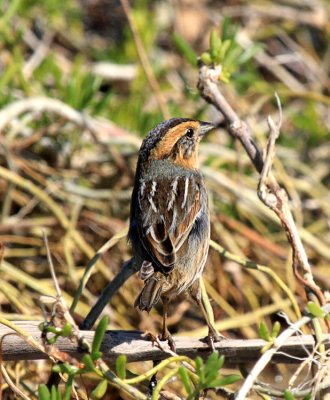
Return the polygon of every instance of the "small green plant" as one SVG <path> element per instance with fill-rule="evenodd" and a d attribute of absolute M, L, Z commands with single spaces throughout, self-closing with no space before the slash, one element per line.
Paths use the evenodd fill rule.
<path fill-rule="evenodd" d="M 54 386 L 51 387 L 51 390 L 49 390 L 47 386 L 44 384 L 40 384 L 38 388 L 38 398 L 41 400 L 62 400 L 63 398 L 62 394 L 59 388 L 57 388 Z"/>
<path fill-rule="evenodd" d="M 307 309 L 310 314 L 311 314 L 316 318 L 322 318 L 329 319 L 330 315 L 330 314 L 326 314 L 326 312 L 322 310 L 320 306 L 315 303 L 316 302 L 309 301 L 307 305 Z"/>
<path fill-rule="evenodd" d="M 127 358 L 125 355 L 121 355 L 117 358 L 116 363 L 116 370 L 117 376 L 121 379 L 126 379 L 126 370 Z"/>
<path fill-rule="evenodd" d="M 295 398 L 293 394 L 288 390 L 285 390 L 284 393 L 284 399 L 287 400 L 295 400 Z"/>
<path fill-rule="evenodd" d="M 224 361 L 224 355 L 220 356 L 218 352 L 213 352 L 205 363 L 201 357 L 197 357 L 195 360 L 196 370 L 198 380 L 194 379 L 192 380 L 190 376 L 190 371 L 184 367 L 179 367 L 179 373 L 185 389 L 188 395 L 187 400 L 191 400 L 198 399 L 201 392 L 207 389 L 222 387 L 236 382 L 241 379 L 239 375 L 231 375 L 224 377 L 219 376 L 221 368 L 223 367 Z"/>
<path fill-rule="evenodd" d="M 74 365 L 68 362 L 60 363 L 53 366 L 53 372 L 64 374 L 67 378 L 65 385 L 63 395 L 58 387 L 53 386 L 50 392 L 46 385 L 40 385 L 38 389 L 39 400 L 69 400 L 71 397 L 73 383 L 75 376 L 90 373 L 94 373 L 103 378 L 92 392 L 92 398 L 97 399 L 102 398 L 108 386 L 108 380 L 104 378 L 103 374 L 97 362 L 102 356 L 100 349 L 109 320 L 107 316 L 104 316 L 101 320 L 96 329 L 93 341 L 89 351 L 84 354 L 82 358 L 82 363 L 77 361 Z M 58 328 L 46 323 L 40 324 L 40 328 L 43 332 L 54 334 L 50 338 L 46 338 L 49 344 L 55 344 L 59 336 L 65 337 L 70 336 L 72 332 L 72 328 L 70 324 L 66 323 L 63 328 Z"/>
<path fill-rule="evenodd" d="M 292 393 L 290 390 L 285 390 L 284 393 L 284 399 L 287 400 L 295 400 L 296 398 Z M 304 395 L 303 400 L 311 400 L 311 394 L 309 394 L 305 396 Z"/>
<path fill-rule="evenodd" d="M 272 332 L 270 333 L 267 326 L 264 322 L 261 322 L 260 326 L 259 327 L 259 336 L 264 340 L 268 342 L 262 349 L 261 352 L 263 353 L 266 351 L 273 345 L 276 338 L 279 334 L 280 333 L 281 325 L 277 320 L 272 327 Z"/>
<path fill-rule="evenodd" d="M 51 324 L 46 322 L 42 322 L 39 326 L 39 328 L 43 333 L 44 334 L 48 344 L 55 344 L 58 338 L 61 337 L 69 337 L 72 333 L 72 327 L 70 323 L 66 322 L 63 327 L 57 327 Z M 49 334 L 53 335 L 50 337 L 48 337 L 48 333 Z"/>
<path fill-rule="evenodd" d="M 238 30 L 238 26 L 234 24 L 227 18 L 225 18 L 220 33 L 217 29 L 212 31 L 210 37 L 210 48 L 202 54 L 200 58 L 203 64 L 221 68 L 221 72 L 219 80 L 226 83 L 229 82 L 231 75 L 237 70 L 239 66 L 245 63 L 253 57 L 260 49 L 260 44 L 253 44 L 246 49 L 242 49 L 236 40 L 236 35 Z"/>

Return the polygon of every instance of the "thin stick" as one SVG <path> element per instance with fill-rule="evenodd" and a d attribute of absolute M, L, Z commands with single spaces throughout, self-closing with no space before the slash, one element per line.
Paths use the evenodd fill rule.
<path fill-rule="evenodd" d="M 62 298 L 62 294 L 56 275 L 54 266 L 51 255 L 49 247 L 48 238 L 45 231 L 44 230 L 42 231 L 44 242 L 46 247 L 47 257 L 48 262 L 50 271 L 55 288 L 57 295 L 60 298 Z"/>
<path fill-rule="evenodd" d="M 270 172 L 271 161 L 273 156 L 269 150 L 273 150 L 276 138 L 279 132 L 279 128 L 268 119 L 271 141 L 269 145 L 268 153 L 270 158 L 266 164 L 266 169 L 261 153 L 253 139 L 246 123 L 242 121 L 234 110 L 219 90 L 218 82 L 221 75 L 221 68 L 218 67 L 212 68 L 200 64 L 199 75 L 198 88 L 203 98 L 215 107 L 222 113 L 228 125 L 230 134 L 241 143 L 256 169 L 262 176 L 259 185 L 258 195 L 263 202 L 275 212 L 284 228 L 289 242 L 293 250 L 293 269 L 296 275 L 299 268 L 303 270 L 304 274 L 304 278 L 300 277 L 299 281 L 308 289 L 316 295 L 322 305 L 326 302 L 321 290 L 315 283 L 306 253 L 297 230 L 288 202 L 287 194 L 278 184 Z M 279 100 L 277 95 L 277 101 L 279 106 Z M 281 116 L 281 108 L 279 107 Z"/>

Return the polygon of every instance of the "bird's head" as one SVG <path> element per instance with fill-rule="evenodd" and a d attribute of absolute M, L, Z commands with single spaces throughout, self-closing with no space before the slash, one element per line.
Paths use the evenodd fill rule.
<path fill-rule="evenodd" d="M 215 128 L 212 124 L 191 119 L 183 118 L 174 118 L 158 124 L 153 130 L 151 130 L 143 142 L 140 151 L 140 160 L 143 162 L 153 160 L 162 160 L 167 159 L 177 165 L 186 168 L 198 168 L 198 145 L 204 134 Z"/>

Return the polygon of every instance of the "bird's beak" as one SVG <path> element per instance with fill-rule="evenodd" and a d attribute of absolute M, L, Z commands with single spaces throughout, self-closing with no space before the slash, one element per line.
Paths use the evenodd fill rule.
<path fill-rule="evenodd" d="M 205 134 L 213 129 L 215 129 L 215 126 L 213 124 L 206 122 L 200 122 L 199 136 L 202 138 Z"/>

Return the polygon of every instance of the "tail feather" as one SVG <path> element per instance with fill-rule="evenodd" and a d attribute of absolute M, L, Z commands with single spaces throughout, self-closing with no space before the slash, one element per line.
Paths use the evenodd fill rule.
<path fill-rule="evenodd" d="M 143 288 L 136 300 L 134 306 L 139 308 L 142 311 L 150 311 L 153 306 L 159 301 L 162 290 L 163 283 L 154 274 L 153 276 L 146 280 Z"/>

